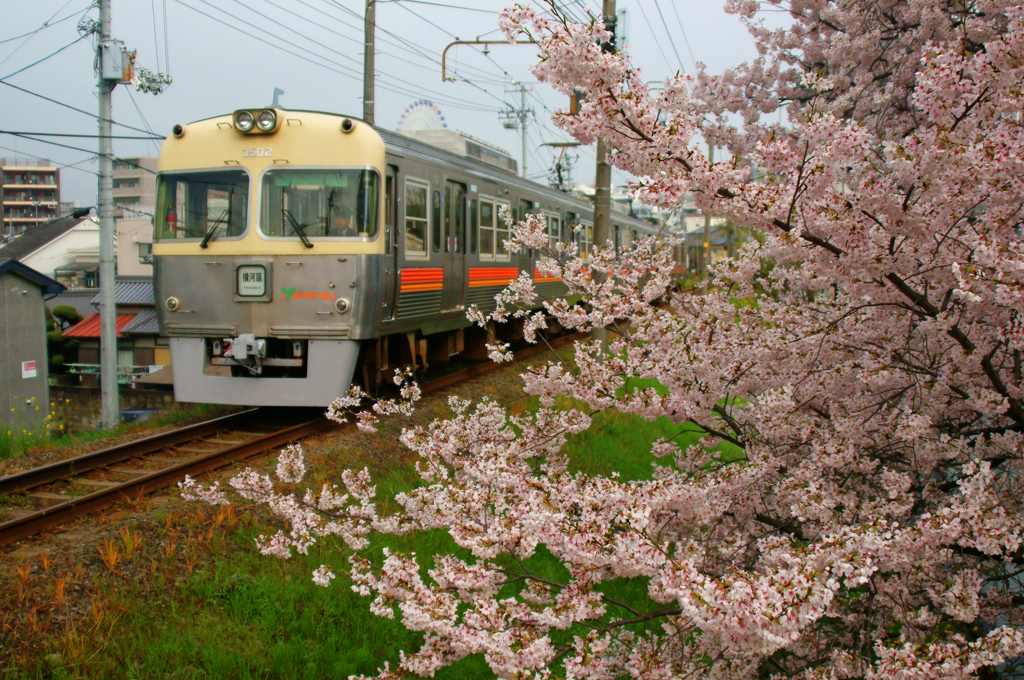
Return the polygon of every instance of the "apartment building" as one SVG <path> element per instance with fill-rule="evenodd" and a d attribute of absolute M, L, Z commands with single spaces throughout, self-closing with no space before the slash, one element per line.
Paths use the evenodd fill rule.
<path fill-rule="evenodd" d="M 114 162 L 113 177 L 114 217 L 121 218 L 148 217 L 155 213 L 156 195 L 156 179 L 157 157 L 135 157 L 133 158 L 119 158 Z"/>
<path fill-rule="evenodd" d="M 59 217 L 60 195 L 60 172 L 49 160 L 29 158 L 0 158 L 0 209 L 3 237 L 8 238 Z"/>

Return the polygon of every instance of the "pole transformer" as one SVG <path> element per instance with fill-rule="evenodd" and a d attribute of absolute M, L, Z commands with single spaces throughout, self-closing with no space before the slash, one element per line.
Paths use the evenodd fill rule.
<path fill-rule="evenodd" d="M 363 120 L 371 126 L 375 124 L 374 96 L 375 54 L 375 8 L 376 0 L 366 0 L 366 4 L 364 24 L 364 36 L 365 40 L 364 49 L 364 82 L 363 105 Z"/>

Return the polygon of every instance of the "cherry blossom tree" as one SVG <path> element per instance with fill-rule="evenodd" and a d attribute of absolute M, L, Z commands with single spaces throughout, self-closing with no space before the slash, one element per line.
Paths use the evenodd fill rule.
<path fill-rule="evenodd" d="M 368 473 L 345 473 L 344 487 L 283 494 L 274 480 L 248 471 L 231 482 L 241 497 L 270 506 L 286 528 L 259 543 L 263 552 L 284 558 L 338 535 L 350 549 L 350 578 L 375 613 L 425 633 L 424 645 L 379 672 L 382 679 L 429 674 L 470 655 L 481 655 L 500 678 L 965 678 L 1012 674 L 1024 652 L 1022 477 L 1024 298 L 1021 220 L 1024 203 L 1024 5 L 1005 0 L 770 0 L 793 20 L 787 29 L 767 29 L 753 0 L 728 0 L 727 8 L 747 22 L 762 57 L 721 75 L 680 74 L 652 93 L 628 55 L 612 51 L 602 23 L 574 24 L 557 13 L 515 6 L 500 18 L 509 40 L 525 34 L 538 42 L 537 77 L 565 94 L 580 89 L 586 97 L 579 114 L 557 113 L 554 122 L 585 144 L 604 138 L 613 164 L 637 177 L 635 196 L 671 209 L 690 191 L 700 206 L 760 232 L 736 257 L 715 267 L 707 295 L 674 289 L 667 243 L 644 238 L 618 254 L 608 244 L 583 262 L 570 244 L 551 249 L 541 223 L 532 217 L 514 226 L 509 248 L 543 251 L 542 271 L 561 277 L 583 303 L 539 299 L 525 274 L 500 296 L 497 310 L 474 321 L 519 321 L 534 342 L 552 320 L 572 330 L 609 329 L 608 347 L 577 341 L 572 362 L 555 361 L 523 371 L 523 390 L 540 398 L 537 412 L 514 416 L 495 403 L 451 400 L 452 418 L 405 430 L 401 441 L 418 455 L 419 487 L 396 498 L 402 512 L 381 516 Z M 708 433 L 698 446 L 658 440 L 651 450 L 661 460 L 647 481 L 573 473 L 562 448 L 608 408 Z M 361 554 L 370 532 L 399 533 L 443 528 L 472 559 L 436 555 L 425 572 L 423 556 L 390 553 L 377 565 Z M 300 448 L 283 453 L 276 477 L 291 484 L 305 475 Z M 402 375 L 403 398 L 375 406 L 378 415 L 406 413 L 418 394 Z M 529 566 L 542 548 L 564 566 L 564 578 L 550 578 Z M 701 138 L 729 149 L 732 159 L 711 166 L 699 148 Z M 186 482 L 186 496 L 226 503 L 225 493 Z M 639 584 L 644 602 L 615 598 L 612 582 Z M 331 416 L 340 419 L 358 403 L 358 394 L 332 405 Z M 782 105 L 789 113 L 786 127 L 762 123 Z M 315 582 L 328 586 L 338 564 L 318 568 Z M 497 345 L 491 358 L 509 361 L 508 347 Z M 724 457 L 720 441 L 742 453 Z"/>

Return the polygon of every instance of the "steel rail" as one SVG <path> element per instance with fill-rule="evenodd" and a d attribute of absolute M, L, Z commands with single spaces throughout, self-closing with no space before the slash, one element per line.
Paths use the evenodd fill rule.
<path fill-rule="evenodd" d="M 51 527 L 94 512 L 119 500 L 130 500 L 172 485 L 187 475 L 193 476 L 222 467 L 230 463 L 303 438 L 334 425 L 324 417 L 297 425 L 233 446 L 206 454 L 154 472 L 150 474 L 15 518 L 0 525 L 0 545 L 11 543 Z"/>
<path fill-rule="evenodd" d="M 173 485 L 187 476 L 196 476 L 333 427 L 334 423 L 324 418 L 316 419 L 203 455 L 116 485 L 20 516 L 0 524 L 0 545 L 12 543 L 52 527 L 97 511 L 120 500 L 131 500 Z M 69 476 L 69 474 L 54 476 L 60 468 L 76 474 L 85 470 L 71 465 L 75 460 L 91 465 L 90 470 L 160 450 L 168 446 L 211 433 L 223 430 L 227 422 L 250 416 L 259 409 L 253 409 L 148 438 L 0 479 L 0 484 L 6 482 L 9 488 L 21 490 Z M 470 378 L 500 368 L 503 364 L 487 362 L 423 383 L 420 389 L 427 394 Z M 515 352 L 516 359 L 523 359 L 564 345 L 587 335 L 581 332 Z M 45 477 L 47 481 L 34 483 L 31 476 L 33 472 L 43 473 L 39 478 Z M 19 477 L 26 486 L 17 487 L 8 479 Z M 96 463 L 90 456 L 105 460 Z"/>
<path fill-rule="evenodd" d="M 250 409 L 235 414 L 231 414 L 178 429 L 118 445 L 9 475 L 0 478 L 0 494 L 9 494 L 37 487 L 76 475 L 82 474 L 136 457 L 157 452 L 163 449 L 223 430 L 252 416 L 258 409 Z"/>

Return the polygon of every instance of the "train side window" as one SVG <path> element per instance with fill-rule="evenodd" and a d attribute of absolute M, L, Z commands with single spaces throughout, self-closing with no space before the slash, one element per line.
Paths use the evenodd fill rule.
<path fill-rule="evenodd" d="M 435 190 L 432 194 L 432 210 L 431 214 L 432 244 L 432 248 L 434 252 L 440 251 L 441 245 L 441 216 L 442 206 L 441 195 L 439 191 Z"/>
<path fill-rule="evenodd" d="M 385 180 L 385 254 L 392 254 L 392 235 L 394 231 L 395 217 L 394 203 L 395 197 L 395 179 L 394 175 L 388 174 Z"/>
<path fill-rule="evenodd" d="M 407 257 L 427 257 L 428 230 L 428 184 L 406 179 L 405 188 L 405 251 Z"/>
<path fill-rule="evenodd" d="M 495 246 L 495 259 L 502 261 L 508 261 L 510 257 L 509 253 L 505 246 L 505 242 L 509 237 L 509 233 L 508 224 L 499 218 L 496 221 L 495 237 L 496 241 Z M 503 206 L 507 211 L 510 206 L 506 203 L 497 203 L 498 213 Z"/>
<path fill-rule="evenodd" d="M 493 201 L 485 198 L 480 198 L 480 209 L 478 226 L 479 230 L 479 239 L 480 255 L 482 260 L 493 260 L 494 256 L 494 239 L 496 211 Z"/>
<path fill-rule="evenodd" d="M 590 257 L 593 238 L 593 225 L 588 223 L 582 223 L 582 227 L 579 233 L 579 257 L 586 259 Z"/>
<path fill-rule="evenodd" d="M 477 218 L 477 199 L 472 199 L 470 202 L 469 214 L 470 236 L 470 251 L 473 255 L 477 253 L 478 241 L 478 232 L 477 227 L 478 223 Z"/>
<path fill-rule="evenodd" d="M 578 213 L 571 212 L 567 212 L 566 217 L 563 223 L 562 242 L 567 244 L 576 241 L 574 229 L 580 222 L 580 217 Z"/>
<path fill-rule="evenodd" d="M 560 238 L 560 221 L 558 215 L 547 215 L 549 244 L 551 249 L 555 250 L 556 246 Z"/>

